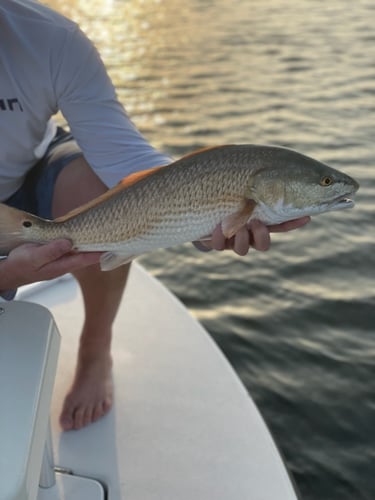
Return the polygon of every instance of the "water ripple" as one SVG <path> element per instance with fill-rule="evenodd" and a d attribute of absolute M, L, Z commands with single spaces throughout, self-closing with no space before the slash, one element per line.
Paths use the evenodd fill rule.
<path fill-rule="evenodd" d="M 98 46 L 118 90 L 119 97 L 142 132 L 156 146 L 177 157 L 199 147 L 222 143 L 258 142 L 285 145 L 315 157 L 356 177 L 361 184 L 356 207 L 351 211 L 334 213 L 315 218 L 311 224 L 295 233 L 274 236 L 272 249 L 264 255 L 252 251 L 244 260 L 228 253 L 201 255 L 190 246 L 156 252 L 141 261 L 173 290 L 207 326 L 257 401 L 306 500 L 371 500 L 375 499 L 374 453 L 375 390 L 374 285 L 375 280 L 374 223 L 375 196 L 374 141 L 375 49 L 373 23 L 375 7 L 373 0 L 344 1 L 240 0 L 231 1 L 125 0 L 49 0 L 50 3 L 78 21 Z"/>

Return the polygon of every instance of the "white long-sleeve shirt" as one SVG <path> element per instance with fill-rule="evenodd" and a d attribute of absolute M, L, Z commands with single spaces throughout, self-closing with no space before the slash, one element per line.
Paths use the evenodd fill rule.
<path fill-rule="evenodd" d="M 130 121 L 122 105 L 118 102 L 115 91 L 96 49 L 75 23 L 45 6 L 31 0 L 0 0 L 0 201 L 4 201 L 19 188 L 27 171 L 34 165 L 53 134 L 49 120 L 58 110 L 62 112 L 87 161 L 107 186 L 111 187 L 128 174 L 135 171 L 169 163 L 171 159 L 151 147 Z"/>

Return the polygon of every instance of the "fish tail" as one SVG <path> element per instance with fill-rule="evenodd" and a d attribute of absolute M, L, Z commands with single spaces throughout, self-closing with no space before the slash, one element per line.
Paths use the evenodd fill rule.
<path fill-rule="evenodd" d="M 35 241 L 30 231 L 33 227 L 40 219 L 37 217 L 28 213 L 0 203 L 0 255 L 7 255 L 11 250 L 24 243 Z"/>

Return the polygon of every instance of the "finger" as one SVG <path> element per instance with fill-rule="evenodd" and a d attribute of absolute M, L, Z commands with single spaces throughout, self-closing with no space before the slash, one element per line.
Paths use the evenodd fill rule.
<path fill-rule="evenodd" d="M 307 217 L 303 217 L 282 223 L 281 224 L 273 225 L 268 226 L 269 231 L 272 232 L 285 232 L 293 230 L 301 227 L 305 225 L 312 220 L 311 219 L 310 217 L 306 216 Z"/>
<path fill-rule="evenodd" d="M 252 233 L 253 239 L 252 245 L 256 250 L 261 251 L 265 251 L 269 249 L 271 242 L 270 238 L 269 229 L 261 222 L 257 220 L 254 220 L 249 223 L 249 228 Z"/>
<path fill-rule="evenodd" d="M 32 265 L 35 269 L 39 269 L 50 262 L 56 260 L 71 251 L 72 247 L 71 241 L 66 239 L 60 239 L 44 245 L 29 244 L 21 246 L 14 250 L 12 257 L 23 258 L 29 260 Z"/>
<path fill-rule="evenodd" d="M 70 253 L 62 257 L 55 261 L 50 262 L 42 267 L 40 270 L 45 276 L 50 277 L 57 277 L 67 273 L 73 272 L 79 269 L 93 265 L 98 263 L 100 259 L 101 253 L 99 252 L 88 252 L 84 253 Z"/>
<path fill-rule="evenodd" d="M 241 256 L 245 256 L 248 253 L 250 244 L 250 237 L 249 230 L 244 225 L 236 234 L 234 240 L 233 248 L 234 252 Z"/>
<path fill-rule="evenodd" d="M 56 240 L 48 244 L 37 247 L 34 252 L 34 262 L 37 263 L 39 268 L 44 266 L 44 265 L 57 260 L 69 253 L 72 249 L 72 242 L 68 240 Z"/>
<path fill-rule="evenodd" d="M 225 244 L 224 249 L 227 250 L 233 250 L 234 248 L 235 240 L 235 236 L 230 237 L 232 238 L 226 239 L 225 240 Z"/>
<path fill-rule="evenodd" d="M 224 236 L 222 231 L 221 224 L 220 224 L 218 225 L 217 225 L 214 231 L 213 231 L 211 243 L 212 248 L 219 251 L 224 250 L 226 247 L 226 240 Z"/>

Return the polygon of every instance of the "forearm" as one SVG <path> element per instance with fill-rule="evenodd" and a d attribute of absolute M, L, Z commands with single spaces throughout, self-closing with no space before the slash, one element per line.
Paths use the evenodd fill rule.
<path fill-rule="evenodd" d="M 137 129 L 129 118 L 123 106 L 118 100 L 114 86 L 96 49 L 83 33 L 78 29 L 71 32 L 64 50 L 53 62 L 57 65 L 52 67 L 52 76 L 55 82 L 55 93 L 58 107 L 62 112 L 68 123 L 73 136 L 80 146 L 88 163 L 102 181 L 109 187 L 114 187 L 121 179 L 134 172 L 168 164 L 172 159 L 153 148 Z M 96 140 L 100 135 L 100 141 Z"/>

